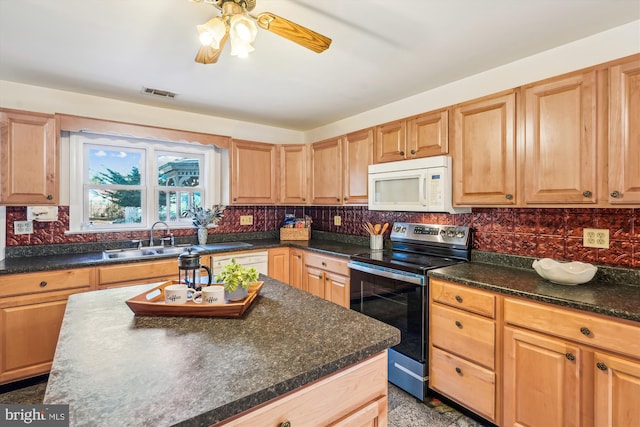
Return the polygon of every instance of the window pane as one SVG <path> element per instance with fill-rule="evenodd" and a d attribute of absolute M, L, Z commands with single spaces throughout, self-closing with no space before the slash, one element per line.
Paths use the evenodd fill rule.
<path fill-rule="evenodd" d="M 89 215 L 89 221 L 93 224 L 134 224 L 142 222 L 142 191 L 138 190 L 100 190 L 92 189 L 88 191 Z"/>
<path fill-rule="evenodd" d="M 200 192 L 180 191 L 176 192 L 172 191 L 158 191 L 158 205 L 157 207 L 159 220 L 166 221 L 180 221 L 184 222 L 182 213 L 187 210 L 194 204 L 198 205 L 201 198 Z"/>
<path fill-rule="evenodd" d="M 171 154 L 163 153 L 157 155 L 158 173 L 158 185 L 174 187 L 198 187 L 200 180 L 201 156 L 191 155 L 193 156 L 183 156 L 176 154 Z"/>
<path fill-rule="evenodd" d="M 88 175 L 90 184 L 121 185 L 141 185 L 141 174 L 140 176 L 142 153 L 138 151 L 132 151 L 124 149 L 118 149 L 110 150 L 103 147 L 88 147 Z"/>

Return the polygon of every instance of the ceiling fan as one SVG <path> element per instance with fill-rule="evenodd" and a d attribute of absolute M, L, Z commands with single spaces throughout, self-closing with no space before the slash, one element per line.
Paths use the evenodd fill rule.
<path fill-rule="evenodd" d="M 207 23 L 197 26 L 200 37 L 201 45 L 195 58 L 196 62 L 204 64 L 216 63 L 227 40 L 230 39 L 232 56 L 246 57 L 254 48 L 250 45 L 255 39 L 257 31 L 256 24 L 261 28 L 283 37 L 315 52 L 320 53 L 329 48 L 332 40 L 325 36 L 293 22 L 269 12 L 263 12 L 253 16 L 250 12 L 255 8 L 256 0 L 190 0 L 194 2 L 203 1 L 215 7 L 220 11 L 221 15 L 210 19 Z"/>

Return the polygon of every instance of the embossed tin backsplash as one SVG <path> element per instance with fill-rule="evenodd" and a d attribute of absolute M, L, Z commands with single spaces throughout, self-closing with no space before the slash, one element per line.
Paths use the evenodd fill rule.
<path fill-rule="evenodd" d="M 299 216 L 309 215 L 313 218 L 312 230 L 360 236 L 366 235 L 361 226 L 363 221 L 378 223 L 401 221 L 470 226 L 475 229 L 474 249 L 492 252 L 541 258 L 548 257 L 560 260 L 576 260 L 605 265 L 640 268 L 640 209 L 586 209 L 474 208 L 471 213 L 458 215 L 406 212 L 390 212 L 370 211 L 365 207 L 346 207 L 340 206 L 318 207 L 264 206 L 227 207 L 218 228 L 209 230 L 210 234 L 275 231 L 279 229 L 287 212 Z M 64 234 L 69 224 L 69 206 L 60 206 L 58 220 L 51 222 L 34 222 L 34 234 L 14 235 L 13 222 L 26 220 L 26 207 L 7 207 L 7 246 L 44 245 L 95 242 L 147 238 L 148 231 L 134 231 L 111 233 Z M 582 228 L 609 228 L 610 238 L 610 248 L 606 250 L 582 247 Z M 172 229 L 176 237 L 195 236 L 196 229 Z M 253 225 L 240 225 L 240 218 L 244 215 L 253 215 Z M 341 216 L 341 226 L 334 225 L 334 216 Z"/>

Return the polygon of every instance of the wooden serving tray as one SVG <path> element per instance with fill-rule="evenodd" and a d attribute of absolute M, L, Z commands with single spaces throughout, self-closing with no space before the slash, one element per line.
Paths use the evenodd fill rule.
<path fill-rule="evenodd" d="M 165 303 L 164 292 L 164 287 L 180 283 L 175 280 L 164 283 L 127 300 L 126 303 L 129 307 L 136 315 L 157 316 L 182 316 L 205 317 L 218 317 L 237 318 L 241 317 L 257 297 L 264 283 L 263 281 L 253 283 L 249 286 L 247 297 L 242 300 L 220 304 L 197 304 L 192 301 L 189 301 L 183 304 L 169 304 Z"/>

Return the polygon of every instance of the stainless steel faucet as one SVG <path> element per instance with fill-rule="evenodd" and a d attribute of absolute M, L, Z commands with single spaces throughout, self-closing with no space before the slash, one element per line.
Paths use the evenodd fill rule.
<path fill-rule="evenodd" d="M 165 226 L 167 230 L 167 234 L 171 235 L 171 231 L 170 228 L 166 222 L 161 221 L 157 221 L 151 226 L 150 231 L 149 246 L 154 246 L 154 236 L 153 238 L 154 228 L 158 225 L 163 225 Z M 160 240 L 163 242 L 164 244 L 164 240 Z"/>

